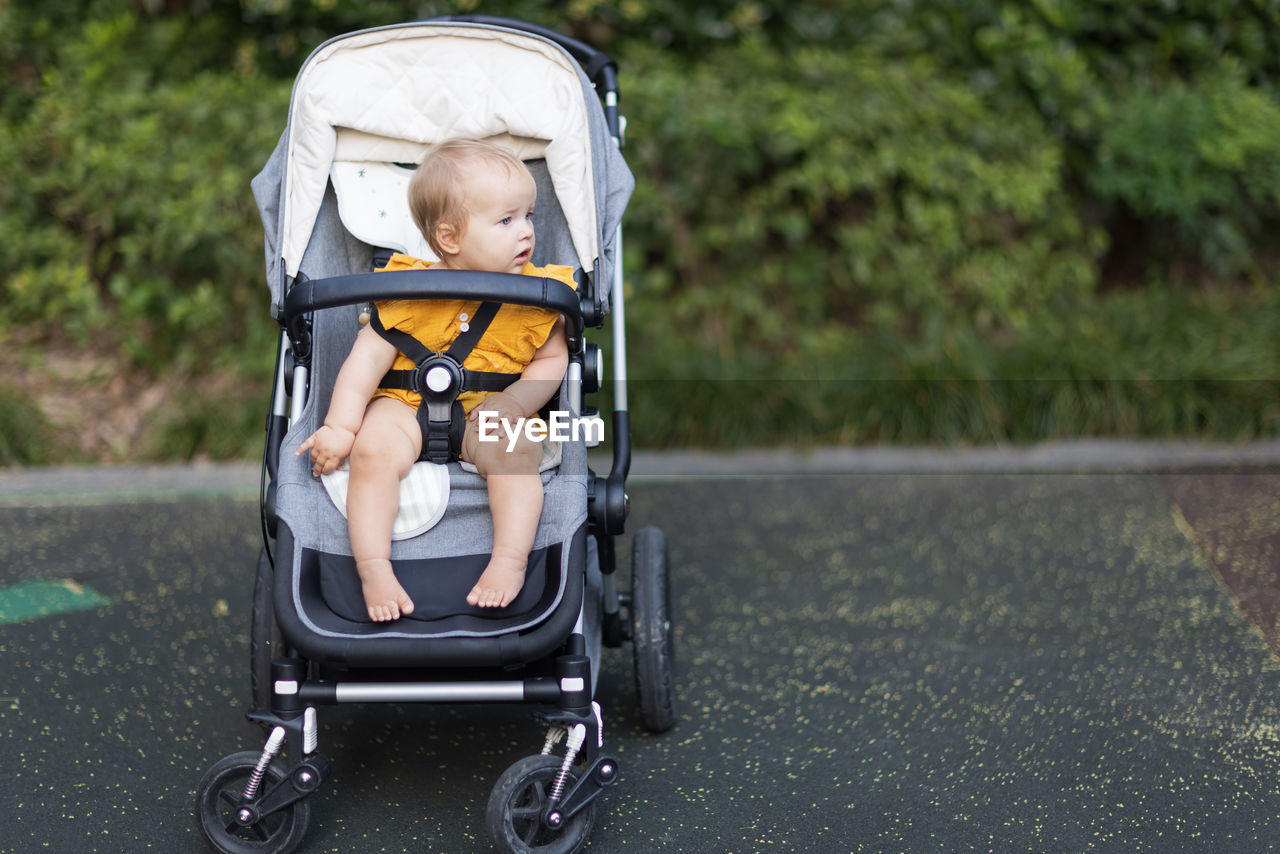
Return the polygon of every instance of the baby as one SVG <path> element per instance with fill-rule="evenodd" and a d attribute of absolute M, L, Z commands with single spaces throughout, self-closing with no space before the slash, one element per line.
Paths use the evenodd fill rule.
<path fill-rule="evenodd" d="M 423 436 L 416 415 L 420 394 L 378 386 L 389 369 L 413 369 L 414 364 L 370 324 L 361 330 L 338 375 L 325 422 L 298 448 L 298 456 L 309 451 L 315 476 L 329 473 L 350 457 L 347 511 L 352 550 L 370 620 L 381 623 L 412 613 L 414 605 L 393 572 L 390 556 L 391 533 L 399 502 L 399 484 L 422 454 Z M 536 413 L 557 391 L 569 361 L 563 318 L 552 310 L 504 304 L 463 365 L 470 369 L 518 374 L 520 378 L 501 392 L 462 392 L 458 399 L 468 416 L 460 454 L 485 477 L 493 525 L 493 547 L 487 566 L 465 601 L 480 608 L 505 608 L 520 592 L 544 498 L 538 469 L 542 447 L 521 434 L 512 447 L 505 441 L 479 441 L 478 416 L 483 409 L 494 423 L 515 423 Z M 433 269 L 473 270 L 553 277 L 574 286 L 571 267 L 531 265 L 535 239 L 532 223 L 537 188 L 525 164 L 498 147 L 475 140 L 452 140 L 434 148 L 414 173 L 408 191 L 413 220 L 441 260 L 433 264 L 396 253 L 384 270 Z M 410 334 L 434 352 L 444 351 L 475 315 L 479 303 L 456 300 L 403 300 L 378 303 L 380 325 Z"/>

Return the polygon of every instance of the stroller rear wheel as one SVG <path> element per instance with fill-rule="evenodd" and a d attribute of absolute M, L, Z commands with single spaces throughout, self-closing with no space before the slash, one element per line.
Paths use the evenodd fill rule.
<path fill-rule="evenodd" d="M 545 827 L 541 818 L 562 763 L 553 755 L 534 755 L 519 760 L 505 771 L 492 790 L 486 812 L 486 825 L 493 844 L 504 854 L 573 854 L 584 846 L 594 824 L 594 803 L 589 803 L 557 829 Z M 579 775 L 571 768 L 566 783 L 566 789 L 572 788 Z"/>
<path fill-rule="evenodd" d="M 275 619 L 273 603 L 274 569 L 265 546 L 259 553 L 257 564 L 252 604 L 252 620 L 250 629 L 251 689 L 254 708 L 265 709 L 270 706 L 272 695 L 271 663 L 273 659 L 284 655 L 282 637 Z"/>
<path fill-rule="evenodd" d="M 630 604 L 635 672 L 635 681 L 643 725 L 652 732 L 665 732 L 674 726 L 677 718 L 675 692 L 674 659 L 674 635 L 672 626 L 666 538 L 661 529 L 650 526 L 639 530 L 633 539 L 632 591 Z"/>
<path fill-rule="evenodd" d="M 196 815 L 201 834 L 212 847 L 223 854 L 286 854 L 295 850 L 305 834 L 309 821 L 310 805 L 305 801 L 296 801 L 278 812 L 259 817 L 247 824 L 237 819 L 241 809 L 241 798 L 254 773 L 260 754 L 254 751 L 242 751 L 225 757 L 211 767 L 202 779 L 196 791 Z M 279 763 L 272 762 L 266 769 L 260 783 L 260 791 L 270 790 L 285 777 L 285 771 Z"/>

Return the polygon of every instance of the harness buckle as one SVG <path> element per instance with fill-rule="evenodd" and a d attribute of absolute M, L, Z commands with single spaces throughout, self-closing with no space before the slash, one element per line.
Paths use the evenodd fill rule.
<path fill-rule="evenodd" d="M 424 456 L 432 462 L 444 463 L 456 458 L 460 452 L 462 435 L 466 425 L 462 407 L 456 400 L 464 385 L 464 371 L 454 359 L 442 353 L 436 353 L 414 366 L 411 378 L 412 389 L 422 395 L 422 401 L 418 410 L 418 420 L 422 430 L 424 443 L 423 448 Z"/>
<path fill-rule="evenodd" d="M 456 398 L 463 385 L 463 372 L 461 366 L 449 356 L 438 353 L 414 366 L 412 374 L 413 389 L 421 394 L 424 399 L 429 399 L 439 402 L 450 402 Z"/>

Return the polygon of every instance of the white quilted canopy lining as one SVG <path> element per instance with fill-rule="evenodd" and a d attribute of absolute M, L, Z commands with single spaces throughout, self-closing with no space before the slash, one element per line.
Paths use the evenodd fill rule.
<path fill-rule="evenodd" d="M 490 138 L 525 158 L 545 157 L 552 183 L 569 225 L 570 236 L 583 269 L 592 270 L 598 254 L 595 190 L 584 92 L 575 63 L 554 46 L 532 37 L 484 28 L 424 25 L 379 30 L 348 36 L 319 49 L 297 79 L 291 108 L 281 252 L 288 276 L 296 276 L 317 216 L 333 160 L 419 163 L 428 146 L 454 137 Z"/>

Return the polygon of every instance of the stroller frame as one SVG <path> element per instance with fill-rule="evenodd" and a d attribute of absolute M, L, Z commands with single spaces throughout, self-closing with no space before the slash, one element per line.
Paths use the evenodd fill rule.
<path fill-rule="evenodd" d="M 631 456 L 626 390 L 625 323 L 620 224 L 615 237 L 614 269 L 595 272 L 614 277 L 607 305 L 590 285 L 579 291 L 545 278 L 540 293 L 529 288 L 527 277 L 469 271 L 366 273 L 311 280 L 300 274 L 289 284 L 277 318 L 282 326 L 264 454 L 261 511 L 264 547 L 258 562 L 251 643 L 254 707 L 246 716 L 269 731 L 264 748 L 231 754 L 210 767 L 196 792 L 196 818 L 203 837 L 219 852 L 291 852 L 301 843 L 309 822 L 309 799 L 333 773 L 333 761 L 319 752 L 317 707 L 353 703 L 528 703 L 549 707 L 536 713 L 548 730 L 540 753 L 515 762 L 495 785 L 485 816 L 492 842 L 503 852 L 578 851 L 590 833 L 596 799 L 620 776 L 617 759 L 605 753 L 602 712 L 593 698 L 597 672 L 591 648 L 635 642 L 636 684 L 644 726 L 659 733 L 676 721 L 666 540 L 658 528 L 643 528 L 634 535 L 632 592 L 618 591 L 614 537 L 624 532 L 629 510 L 625 484 Z M 309 637 L 288 609 L 274 607 L 286 583 L 274 567 L 273 554 L 292 554 L 292 534 L 276 514 L 276 485 L 284 434 L 300 419 L 310 391 L 313 314 L 322 309 L 422 296 L 423 275 L 431 275 L 431 297 L 505 302 L 553 309 L 565 317 L 569 362 L 562 400 L 574 414 L 586 413 L 581 396 L 600 390 L 602 366 L 600 350 L 585 341 L 584 328 L 612 321 L 614 394 L 612 466 L 607 477 L 587 472 L 587 517 L 568 542 L 570 566 L 587 566 L 589 552 L 599 568 L 599 591 L 586 591 L 585 574 L 569 571 L 564 583 L 566 601 L 579 603 L 576 613 L 562 606 L 532 631 L 467 646 L 425 637 L 410 658 L 383 655 L 376 636 L 349 644 L 373 652 L 337 653 Z M 550 41 L 574 58 L 595 85 L 613 142 L 622 147 L 624 120 L 619 113 L 616 64 L 604 54 L 573 38 L 524 22 L 488 16 L 452 16 L 424 21 L 509 30 Z M 588 612 L 590 595 L 598 596 L 598 614 Z M 562 741 L 563 757 L 552 755 Z"/>

